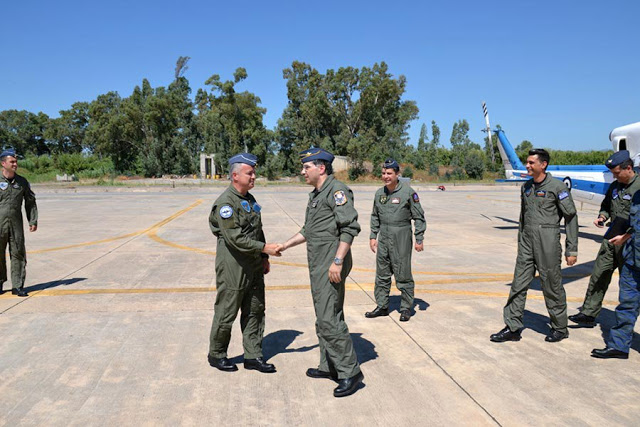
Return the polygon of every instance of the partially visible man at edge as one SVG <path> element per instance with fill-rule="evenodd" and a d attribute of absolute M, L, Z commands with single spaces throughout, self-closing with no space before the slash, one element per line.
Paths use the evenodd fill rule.
<path fill-rule="evenodd" d="M 22 214 L 21 210 L 23 201 L 29 226 L 29 232 L 37 231 L 38 213 L 35 195 L 26 179 L 16 173 L 18 167 L 17 156 L 14 150 L 4 150 L 0 155 L 0 162 L 2 166 L 2 175 L 0 177 L 0 293 L 3 293 L 2 286 L 7 279 L 6 256 L 6 247 L 8 243 L 11 262 L 12 294 L 21 297 L 27 297 L 28 293 L 23 289 L 26 276 L 26 253 Z"/>

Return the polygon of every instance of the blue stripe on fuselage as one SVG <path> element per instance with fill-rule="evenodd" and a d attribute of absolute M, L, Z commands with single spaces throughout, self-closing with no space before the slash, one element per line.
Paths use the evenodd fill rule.
<path fill-rule="evenodd" d="M 572 185 L 572 189 L 576 189 L 587 192 L 591 192 L 597 194 L 605 195 L 609 187 L 610 183 L 605 182 L 601 182 L 586 180 L 577 179 L 570 177 Z M 528 179 L 527 171 L 517 171 L 513 170 L 514 174 L 519 174 L 522 179 Z M 565 176 L 557 176 L 552 174 L 554 179 L 564 180 Z M 562 171 L 568 171 L 568 166 L 560 166 Z M 547 167 L 547 171 L 551 171 L 551 167 Z M 514 181 L 518 181 L 521 179 L 515 179 Z M 573 166 L 576 167 L 582 167 L 580 166 Z"/>
<path fill-rule="evenodd" d="M 580 180 L 571 178 L 572 185 L 572 189 L 576 189 L 587 192 L 591 192 L 597 194 L 605 195 L 610 185 L 610 183 L 590 181 L 586 180 Z M 564 178 L 557 177 L 553 177 L 561 180 Z"/>
<path fill-rule="evenodd" d="M 596 172 L 606 172 L 610 170 L 604 165 L 550 165 L 547 167 L 547 171 L 575 171 Z"/>

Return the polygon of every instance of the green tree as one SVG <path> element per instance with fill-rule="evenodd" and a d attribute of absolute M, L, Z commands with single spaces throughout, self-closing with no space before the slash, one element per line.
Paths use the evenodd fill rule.
<path fill-rule="evenodd" d="M 37 114 L 32 113 L 25 110 L 5 110 L 0 113 L 0 131 L 3 139 L 2 144 L 9 148 L 14 148 L 20 155 L 33 154 L 37 155 L 48 154 L 50 151 L 46 143 L 45 133 L 50 121 L 49 117 L 45 114 L 41 112 Z"/>
<path fill-rule="evenodd" d="M 288 105 L 278 123 L 276 139 L 280 146 L 279 155 L 283 156 L 285 165 L 291 172 L 297 169 L 297 152 L 312 146 L 318 146 L 329 150 L 338 155 L 349 156 L 354 163 L 353 170 L 360 171 L 365 160 L 369 160 L 376 164 L 390 156 L 400 161 L 408 158 L 411 152 L 407 145 L 407 130 L 410 122 L 416 118 L 418 110 L 415 102 L 402 100 L 406 85 L 404 76 L 393 78 L 384 62 L 360 69 L 345 67 L 336 70 L 329 70 L 323 75 L 307 64 L 296 61 L 282 73 L 287 82 Z"/>
<path fill-rule="evenodd" d="M 66 153 L 79 153 L 83 150 L 86 132 L 89 122 L 89 104 L 85 102 L 77 102 L 72 105 L 70 109 L 60 111 L 60 117 L 50 120 L 50 123 L 45 133 L 46 140 L 51 152 L 55 154 Z"/>
<path fill-rule="evenodd" d="M 485 169 L 486 160 L 486 156 L 484 152 L 477 148 L 471 148 L 466 154 L 464 162 L 464 167 L 465 171 L 470 178 L 475 179 L 482 179 Z"/>
<path fill-rule="evenodd" d="M 248 77 L 245 68 L 239 68 L 235 71 L 233 80 L 222 81 L 219 75 L 214 74 L 204 83 L 211 87 L 210 91 L 199 90 L 195 100 L 198 111 L 198 131 L 202 137 L 205 151 L 216 155 L 216 161 L 220 166 L 225 167 L 228 158 L 237 153 L 248 151 L 258 156 L 259 164 L 266 165 L 268 159 L 273 153 L 273 134 L 263 125 L 263 117 L 266 112 L 265 108 L 258 106 L 261 102 L 259 97 L 249 92 L 236 92 L 236 85 Z M 269 166 L 279 163 L 271 161 Z"/>

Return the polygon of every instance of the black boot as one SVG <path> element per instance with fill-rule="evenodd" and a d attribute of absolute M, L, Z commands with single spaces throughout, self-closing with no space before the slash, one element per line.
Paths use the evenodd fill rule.
<path fill-rule="evenodd" d="M 208 359 L 210 365 L 222 371 L 229 372 L 236 371 L 238 370 L 237 366 L 233 363 L 226 357 L 220 358 L 215 358 L 210 355 L 209 354 Z"/>
<path fill-rule="evenodd" d="M 365 313 L 365 317 L 370 318 L 374 318 L 382 316 L 388 316 L 389 312 L 388 308 L 384 308 L 376 307 L 373 311 Z"/>
<path fill-rule="evenodd" d="M 253 359 L 244 359 L 244 368 L 248 370 L 256 370 L 263 373 L 273 373 L 277 371 L 274 365 L 269 363 L 266 363 L 262 357 L 260 357 Z"/>
<path fill-rule="evenodd" d="M 603 349 L 592 349 L 591 356 L 595 358 L 609 359 L 612 358 L 624 359 L 628 359 L 629 354 L 612 348 L 607 347 Z"/>
<path fill-rule="evenodd" d="M 352 377 L 347 379 L 343 379 L 339 380 L 338 386 L 334 390 L 334 397 L 344 397 L 352 394 L 356 392 L 364 378 L 362 372 L 359 373 Z"/>
<path fill-rule="evenodd" d="M 502 330 L 497 333 L 491 335 L 489 339 L 493 342 L 519 341 L 521 338 L 521 330 L 514 332 L 510 331 L 509 327 L 505 326 Z"/>

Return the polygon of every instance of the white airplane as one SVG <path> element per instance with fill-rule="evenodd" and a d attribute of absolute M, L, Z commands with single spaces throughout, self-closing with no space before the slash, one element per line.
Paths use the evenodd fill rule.
<path fill-rule="evenodd" d="M 602 165 L 556 165 L 550 164 L 547 169 L 555 178 L 562 180 L 570 190 L 574 200 L 596 205 L 600 205 L 613 178 L 612 174 L 606 166 Z M 629 151 L 635 167 L 640 167 L 640 122 L 638 122 L 613 129 L 609 136 L 614 151 L 625 150 Z M 498 146 L 505 170 L 506 181 L 524 181 L 529 179 L 525 166 L 521 162 L 503 130 L 498 129 L 493 131 L 497 136 L 499 141 Z M 490 132 L 489 119 L 485 104 L 483 104 L 488 135 Z"/>

